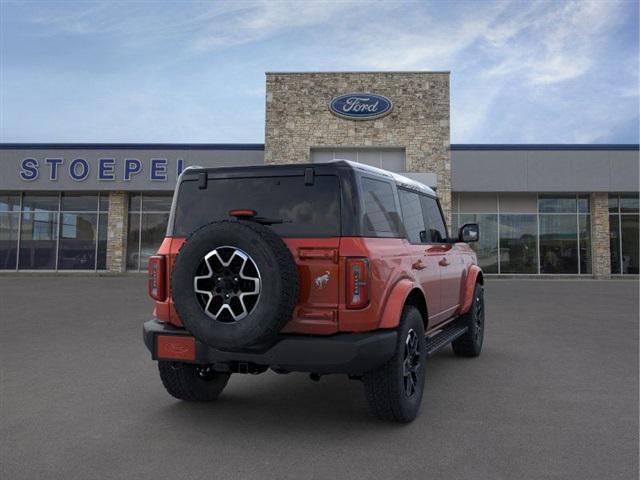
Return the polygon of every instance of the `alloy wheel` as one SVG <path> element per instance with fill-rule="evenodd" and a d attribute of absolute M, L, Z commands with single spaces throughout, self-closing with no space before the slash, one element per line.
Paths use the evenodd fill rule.
<path fill-rule="evenodd" d="M 479 342 L 482 337 L 483 331 L 484 316 L 483 303 L 483 297 L 482 293 L 478 293 L 475 299 L 474 312 L 475 341 Z"/>
<path fill-rule="evenodd" d="M 253 259 L 245 252 L 235 247 L 227 246 L 222 246 L 211 251 L 203 258 L 198 267 L 194 281 L 194 289 L 198 302 L 209 317 L 215 320 L 223 322 L 237 322 L 251 313 L 258 303 L 261 290 L 261 280 L 260 273 Z"/>
<path fill-rule="evenodd" d="M 403 377 L 405 393 L 407 397 L 411 397 L 416 393 L 418 386 L 418 375 L 421 364 L 420 359 L 421 351 L 420 344 L 420 340 L 417 333 L 412 329 L 410 329 L 405 340 L 403 367 Z"/>

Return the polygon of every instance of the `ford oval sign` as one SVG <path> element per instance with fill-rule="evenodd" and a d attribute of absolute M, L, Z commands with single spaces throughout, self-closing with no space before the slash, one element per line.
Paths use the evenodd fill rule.
<path fill-rule="evenodd" d="M 348 119 L 357 120 L 369 120 L 381 117 L 389 113 L 393 107 L 391 100 L 386 97 L 379 95 L 367 93 L 351 93 L 335 97 L 331 101 L 329 105 L 330 111 L 337 116 Z"/>

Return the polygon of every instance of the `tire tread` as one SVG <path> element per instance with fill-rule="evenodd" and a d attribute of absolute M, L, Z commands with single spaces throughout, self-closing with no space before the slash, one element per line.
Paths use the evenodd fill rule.
<path fill-rule="evenodd" d="M 473 297 L 474 299 L 468 312 L 459 317 L 458 321 L 461 326 L 468 326 L 467 332 L 456 339 L 452 343 L 452 348 L 455 354 L 455 355 L 463 357 L 476 357 L 480 355 L 480 352 L 475 343 L 473 327 L 474 317 L 474 310 L 478 289 L 483 289 L 483 287 L 480 283 L 476 283 L 474 288 Z"/>
<path fill-rule="evenodd" d="M 221 393 L 229 380 L 230 374 L 222 373 L 218 373 L 214 379 L 205 381 L 198 378 L 194 366 L 187 364 L 177 363 L 165 361 L 159 361 L 158 366 L 162 383 L 169 394 L 178 399 L 187 401 L 198 402 L 203 402 L 215 400 Z"/>
<path fill-rule="evenodd" d="M 404 353 L 404 334 L 409 322 L 415 322 L 414 327 L 419 329 L 418 335 L 422 335 L 422 348 L 423 356 L 421 360 L 423 370 L 425 367 L 426 353 L 422 317 L 418 309 L 411 305 L 407 305 L 403 310 L 398 331 L 398 341 L 395 354 L 385 365 L 364 375 L 363 379 L 366 399 L 372 414 L 379 419 L 403 423 L 411 422 L 417 415 L 422 394 L 422 390 L 419 394 L 420 398 L 417 406 L 410 406 L 407 402 L 397 377 L 399 367 L 398 363 L 401 364 Z M 420 383 L 424 388 L 424 379 Z"/>

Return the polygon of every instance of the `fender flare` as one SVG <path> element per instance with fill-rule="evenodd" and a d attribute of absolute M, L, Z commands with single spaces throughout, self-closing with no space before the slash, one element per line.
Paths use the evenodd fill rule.
<path fill-rule="evenodd" d="M 387 298 L 385 307 L 379 324 L 379 328 L 386 329 L 396 328 L 399 323 L 401 314 L 408 296 L 413 290 L 417 288 L 421 290 L 414 282 L 409 279 L 405 278 L 397 282 L 394 286 L 390 294 Z"/>
<path fill-rule="evenodd" d="M 462 305 L 460 309 L 459 314 L 464 314 L 470 310 L 473 299 L 475 285 L 478 281 L 483 285 L 483 276 L 482 271 L 480 267 L 476 265 L 472 265 L 470 268 L 466 279 L 464 293 L 464 299 Z"/>

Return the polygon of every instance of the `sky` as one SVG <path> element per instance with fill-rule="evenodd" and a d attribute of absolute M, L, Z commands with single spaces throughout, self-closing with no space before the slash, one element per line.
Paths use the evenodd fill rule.
<path fill-rule="evenodd" d="M 451 72 L 451 143 L 639 143 L 639 62 L 638 1 L 472 1 L 370 2 L 238 1 L 231 2 L 145 1 L 0 1 L 0 142 L 262 143 L 264 139 L 265 71 L 360 71 L 415 70 Z"/>

